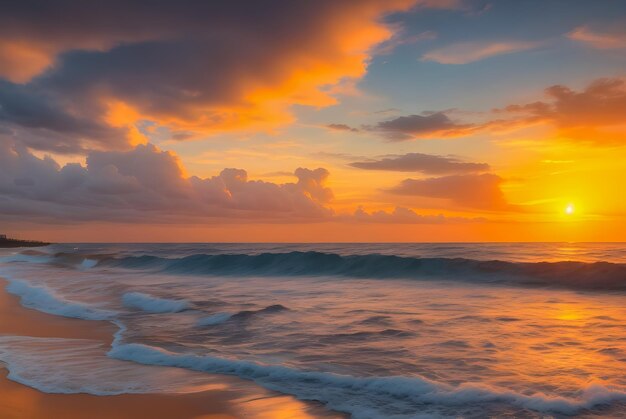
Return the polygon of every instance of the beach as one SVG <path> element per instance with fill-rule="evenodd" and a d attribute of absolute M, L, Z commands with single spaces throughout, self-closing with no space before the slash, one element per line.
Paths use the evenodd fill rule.
<path fill-rule="evenodd" d="M 123 394 L 111 396 L 99 396 L 88 394 L 54 394 L 42 392 L 7 378 L 7 370 L 3 368 L 0 372 L 0 417 L 7 419 L 92 418 L 127 418 L 148 417 L 156 419 L 185 418 L 219 419 L 236 418 L 287 418 L 342 417 L 325 410 L 320 406 L 299 401 L 292 397 L 270 392 L 259 388 L 257 397 L 245 397 L 254 386 L 231 377 L 217 376 L 215 388 L 204 391 L 185 394 Z M 20 305 L 19 298 L 5 291 L 6 281 L 0 278 L 0 336 L 9 335 L 49 338 L 84 339 L 98 340 L 107 345 L 111 344 L 116 327 L 107 321 L 91 321 L 60 317 L 25 308 Z M 245 386 L 246 392 L 238 390 Z"/>

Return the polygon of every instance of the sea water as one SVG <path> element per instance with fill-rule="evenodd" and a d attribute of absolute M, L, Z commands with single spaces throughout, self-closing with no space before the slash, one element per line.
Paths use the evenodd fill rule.
<path fill-rule="evenodd" d="M 0 275 L 8 280 L 7 290 L 20 297 L 23 306 L 61 316 L 113 322 L 119 330 L 111 347 L 103 348 L 88 341 L 0 336 L 0 359 L 6 363 L 12 379 L 46 392 L 113 394 L 128 392 L 175 392 L 182 386 L 201 386 L 201 375 L 234 375 L 274 391 L 321 402 L 329 409 L 347 413 L 356 418 L 481 417 L 618 417 L 626 415 L 626 248 L 624 244 L 547 243 L 439 244 L 63 244 L 32 250 L 4 250 L 0 259 Z M 165 365 L 193 378 L 158 371 Z"/>

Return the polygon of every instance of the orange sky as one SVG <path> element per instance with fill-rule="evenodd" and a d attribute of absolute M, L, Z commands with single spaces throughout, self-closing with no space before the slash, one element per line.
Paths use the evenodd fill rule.
<path fill-rule="evenodd" d="M 619 20 L 626 18 L 625 6 L 606 1 L 586 5 L 557 1 L 541 13 L 512 2 L 412 0 L 369 1 L 306 1 L 263 8 L 252 2 L 205 5 L 185 1 L 156 10 L 139 2 L 121 12 L 116 5 L 103 6 L 98 15 L 76 5 L 64 16 L 77 24 L 64 25 L 51 10 L 7 7 L 0 20 L 0 231 L 13 235 L 52 241 L 276 241 L 280 242 L 385 241 L 623 241 L 626 236 L 626 202 L 620 189 L 626 182 L 626 37 Z"/>

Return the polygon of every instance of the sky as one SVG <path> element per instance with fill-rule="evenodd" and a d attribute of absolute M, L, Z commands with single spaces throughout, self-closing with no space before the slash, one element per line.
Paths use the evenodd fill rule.
<path fill-rule="evenodd" d="M 625 241 L 626 227 L 626 2 L 620 0 L 297 0 L 205 2 L 182 0 L 85 2 L 73 0 L 49 2 L 24 0 L 0 5 L 0 233 L 32 239 L 72 242 L 339 242 Z"/>

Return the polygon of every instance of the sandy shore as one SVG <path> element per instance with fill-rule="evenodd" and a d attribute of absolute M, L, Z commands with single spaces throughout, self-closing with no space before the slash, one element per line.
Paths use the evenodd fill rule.
<path fill-rule="evenodd" d="M 5 378 L 8 371 L 0 368 L 0 418 L 38 419 L 62 418 L 66 419 L 83 418 L 137 418 L 142 417 L 154 419 L 189 418 L 215 419 L 234 418 L 291 418 L 344 417 L 329 412 L 317 404 L 301 402 L 292 397 L 268 391 L 248 382 L 225 376 L 214 376 L 221 384 L 217 389 L 185 394 L 128 394 L 112 396 L 97 396 L 86 394 L 54 394 L 44 393 Z M 0 279 L 0 335 L 96 339 L 109 344 L 116 329 L 111 323 L 103 321 L 88 321 L 58 317 L 22 307 L 18 298 L 5 291 L 6 282 Z"/>

